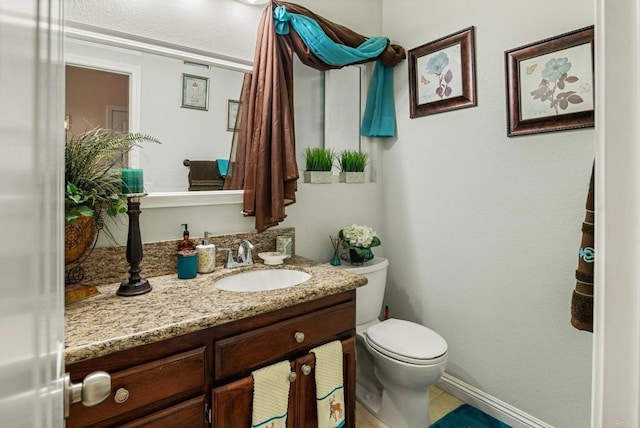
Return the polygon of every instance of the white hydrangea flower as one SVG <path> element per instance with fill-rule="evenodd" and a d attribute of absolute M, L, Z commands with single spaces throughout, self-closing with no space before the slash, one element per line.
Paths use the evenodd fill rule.
<path fill-rule="evenodd" d="M 343 228 L 342 231 L 345 240 L 347 240 L 350 245 L 365 248 L 371 246 L 374 238 L 377 237 L 377 233 L 370 227 L 356 224 L 352 224 L 351 226 Z"/>

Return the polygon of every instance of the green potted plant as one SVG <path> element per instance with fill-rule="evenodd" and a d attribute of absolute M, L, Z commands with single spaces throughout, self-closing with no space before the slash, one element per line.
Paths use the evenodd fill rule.
<path fill-rule="evenodd" d="M 143 142 L 159 142 L 153 137 L 139 133 L 119 133 L 105 128 L 98 128 L 72 137 L 65 145 L 65 266 L 72 264 L 88 254 L 93 247 L 99 230 L 104 230 L 109 238 L 114 239 L 104 223 L 105 216 L 114 217 L 127 211 L 127 201 L 121 190 L 122 186 L 120 166 L 131 148 Z"/>
<path fill-rule="evenodd" d="M 363 152 L 352 150 L 345 150 L 340 153 L 339 160 L 340 173 L 339 180 L 342 183 L 364 183 L 364 170 L 368 160 L 368 154 Z"/>
<path fill-rule="evenodd" d="M 305 151 L 305 158 L 306 168 L 304 172 L 304 183 L 331 183 L 333 180 L 333 176 L 332 169 L 335 157 L 335 154 L 332 150 L 324 148 L 311 148 L 307 147 Z"/>

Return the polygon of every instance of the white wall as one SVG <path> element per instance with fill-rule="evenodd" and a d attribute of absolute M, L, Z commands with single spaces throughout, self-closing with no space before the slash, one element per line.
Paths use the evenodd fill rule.
<path fill-rule="evenodd" d="M 67 0 L 65 14 L 68 20 L 196 48 L 243 59 L 253 60 L 256 29 L 263 9 L 230 0 L 137 1 L 117 0 Z M 300 183 L 297 194 L 298 202 L 285 210 L 288 216 L 281 226 L 296 227 L 296 253 L 322 261 L 330 259 L 332 250 L 328 235 L 336 235 L 341 227 L 355 223 L 367 224 L 378 230 L 382 229 L 381 187 L 380 183 L 313 185 Z M 144 210 L 140 218 L 142 239 L 146 242 L 168 239 L 178 239 L 182 236 L 180 223 L 188 223 L 192 236 L 201 236 L 204 229 L 214 233 L 248 231 L 254 229 L 254 218 L 240 215 L 241 205 L 181 208 L 160 208 Z M 366 35 L 379 35 L 381 23 L 381 0 L 352 0 L 347 4 L 340 0 L 308 0 L 301 4 L 317 13 Z M 113 227 L 120 243 L 126 243 L 126 220 Z M 304 140 L 306 130 L 297 128 L 297 140 Z M 373 147 L 372 158 L 378 159 L 377 148 Z M 381 247 L 376 250 L 376 254 L 382 254 Z"/>
<path fill-rule="evenodd" d="M 420 322 L 439 332 L 449 343 L 450 358 L 446 370 L 452 375 L 558 428 L 580 428 L 589 426 L 592 335 L 570 327 L 570 303 L 589 176 L 594 154 L 594 131 L 590 129 L 512 138 L 506 138 L 506 118 L 504 51 L 593 24 L 594 16 L 592 2 L 539 0 L 512 2 L 503 0 L 430 2 L 383 0 L 383 33 L 409 49 L 475 25 L 478 107 L 413 119 L 409 119 L 408 74 L 406 61 L 396 69 L 395 84 L 399 137 L 385 144 L 383 171 L 383 190 L 385 253 L 391 264 L 386 300 L 393 315 Z"/>

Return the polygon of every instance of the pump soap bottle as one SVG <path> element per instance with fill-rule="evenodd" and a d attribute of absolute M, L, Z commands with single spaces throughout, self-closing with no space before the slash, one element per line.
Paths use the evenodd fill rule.
<path fill-rule="evenodd" d="M 188 229 L 188 224 L 182 224 L 180 225 L 184 227 L 183 237 L 183 241 L 179 242 L 178 247 L 178 251 L 187 251 L 196 250 L 194 243 L 189 239 L 190 233 Z"/>
<path fill-rule="evenodd" d="M 216 248 L 214 244 L 209 243 L 209 232 L 205 230 L 204 234 L 204 238 L 202 244 L 196 246 L 197 254 L 198 273 L 209 273 L 215 270 L 216 255 Z"/>
<path fill-rule="evenodd" d="M 178 278 L 183 279 L 190 279 L 196 277 L 197 267 L 197 252 L 194 244 L 189 238 L 189 233 L 187 224 L 181 224 L 184 226 L 183 239 L 178 245 L 177 258 L 177 270 Z"/>

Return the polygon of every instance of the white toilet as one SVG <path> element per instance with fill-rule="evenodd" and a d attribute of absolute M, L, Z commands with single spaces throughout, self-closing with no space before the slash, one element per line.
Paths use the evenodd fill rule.
<path fill-rule="evenodd" d="M 444 371 L 447 358 L 447 343 L 440 335 L 426 327 L 415 323 L 391 318 L 384 321 L 379 320 L 386 283 L 388 260 L 381 257 L 374 257 L 374 259 L 362 265 L 352 265 L 343 262 L 342 269 L 368 277 L 368 284 L 356 289 L 357 326 L 356 373 L 356 397 L 359 402 L 387 425 L 394 428 L 425 428 L 430 425 L 428 388 L 438 380 Z"/>

